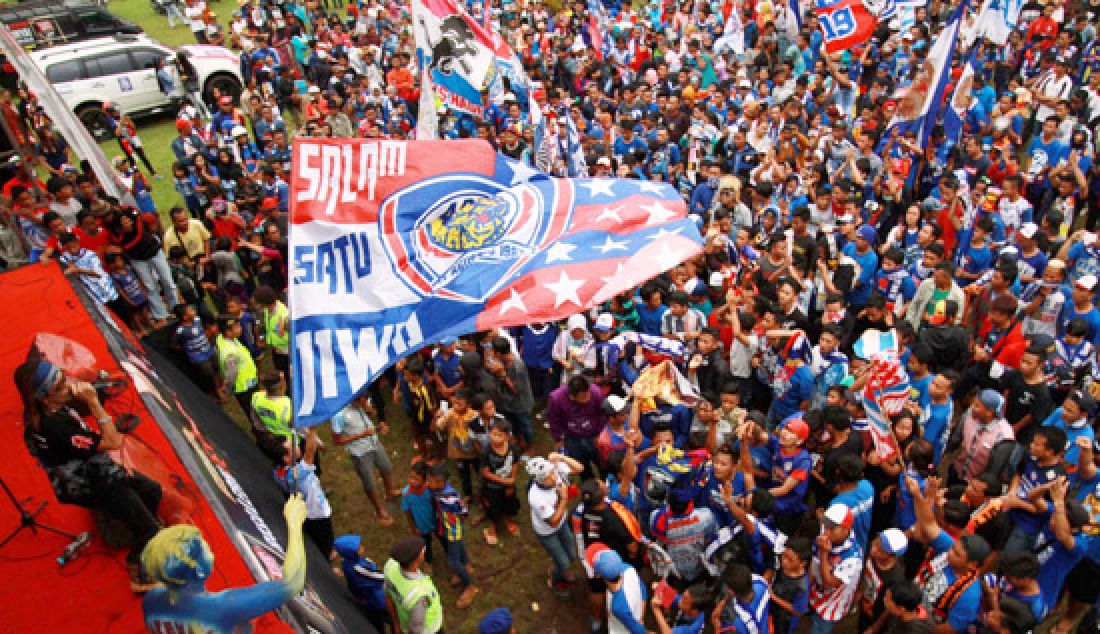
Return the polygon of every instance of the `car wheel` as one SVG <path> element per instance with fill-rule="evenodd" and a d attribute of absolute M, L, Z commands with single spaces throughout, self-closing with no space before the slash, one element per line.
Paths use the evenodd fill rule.
<path fill-rule="evenodd" d="M 110 128 L 108 121 L 108 117 L 99 104 L 88 104 L 80 107 L 76 110 L 76 114 L 91 135 L 97 142 L 107 140 L 113 137 L 113 132 Z"/>
<path fill-rule="evenodd" d="M 220 95 L 231 95 L 236 103 L 242 90 L 241 83 L 234 77 L 226 73 L 217 73 L 208 78 L 204 87 L 204 98 L 207 103 L 212 103 L 215 101 L 214 96 L 215 88 Z"/>

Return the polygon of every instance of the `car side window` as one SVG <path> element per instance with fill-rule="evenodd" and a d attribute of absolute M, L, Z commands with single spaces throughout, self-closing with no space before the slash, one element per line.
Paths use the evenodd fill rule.
<path fill-rule="evenodd" d="M 134 66 L 127 52 L 118 52 L 85 60 L 89 77 L 100 77 L 128 73 L 135 70 Z"/>
<path fill-rule="evenodd" d="M 118 26 L 115 20 L 108 14 L 99 9 L 91 12 L 81 13 L 77 14 L 76 19 L 84 31 L 95 33 L 110 33 L 118 31 Z"/>
<path fill-rule="evenodd" d="M 80 60 L 71 60 L 57 63 L 48 67 L 46 73 L 47 77 L 51 83 L 61 83 L 73 81 L 83 78 L 83 69 Z"/>
<path fill-rule="evenodd" d="M 137 49 L 131 51 L 135 69 L 155 69 L 158 60 L 165 56 L 163 52 L 153 49 Z"/>

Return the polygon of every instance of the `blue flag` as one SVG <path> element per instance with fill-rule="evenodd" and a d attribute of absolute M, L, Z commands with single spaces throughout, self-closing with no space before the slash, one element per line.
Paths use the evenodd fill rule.
<path fill-rule="evenodd" d="M 559 320 L 599 304 L 701 253 L 702 239 L 678 191 L 668 184 L 626 179 L 554 179 L 496 153 L 485 141 L 407 141 L 298 138 L 294 140 L 289 274 L 289 295 L 292 320 L 293 392 L 297 426 L 312 426 L 329 419 L 393 362 L 427 345 L 460 335 L 500 327 Z"/>
<path fill-rule="evenodd" d="M 909 132 L 916 132 L 918 142 L 922 147 L 926 144 L 930 133 L 940 115 L 945 91 L 950 79 L 950 70 L 960 34 L 962 18 L 969 4 L 969 0 L 962 0 L 953 13 L 947 25 L 938 36 L 925 59 L 921 61 L 917 73 L 906 93 L 899 98 L 896 114 L 890 122 L 883 136 L 883 146 L 894 133 L 900 135 Z"/>
<path fill-rule="evenodd" d="M 943 117 L 943 124 L 948 146 L 952 147 L 958 144 L 965 129 L 968 112 L 976 98 L 973 93 L 974 82 L 979 80 L 978 65 L 978 50 L 976 46 L 970 54 L 953 92 L 949 98 Z"/>

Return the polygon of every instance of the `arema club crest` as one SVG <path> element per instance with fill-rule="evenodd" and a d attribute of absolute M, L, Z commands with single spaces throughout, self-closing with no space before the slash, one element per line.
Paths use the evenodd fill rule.
<path fill-rule="evenodd" d="M 471 174 L 449 174 L 423 180 L 394 193 L 380 207 L 381 232 L 388 256 L 398 277 L 423 298 L 431 296 L 471 303 L 483 302 L 510 282 L 544 245 L 560 236 L 570 217 L 572 189 L 568 182 L 550 181 L 529 182 L 509 187 L 482 176 Z M 555 209 L 552 215 L 533 213 L 533 209 Z"/>

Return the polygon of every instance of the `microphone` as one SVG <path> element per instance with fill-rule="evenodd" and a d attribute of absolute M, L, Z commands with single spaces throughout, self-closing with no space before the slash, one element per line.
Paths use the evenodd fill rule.
<path fill-rule="evenodd" d="M 124 387 L 126 384 L 125 379 L 120 378 L 116 379 L 112 379 L 106 370 L 99 370 L 96 380 L 91 382 L 92 387 L 97 390 L 101 390 L 111 388 L 115 388 Z"/>
<path fill-rule="evenodd" d="M 126 383 L 124 379 L 101 379 L 91 382 L 91 385 L 97 390 L 112 388 L 124 387 Z"/>
<path fill-rule="evenodd" d="M 88 530 L 79 535 L 66 547 L 61 555 L 57 559 L 59 565 L 63 566 L 79 557 L 80 551 L 89 545 L 91 541 L 91 534 Z"/>

